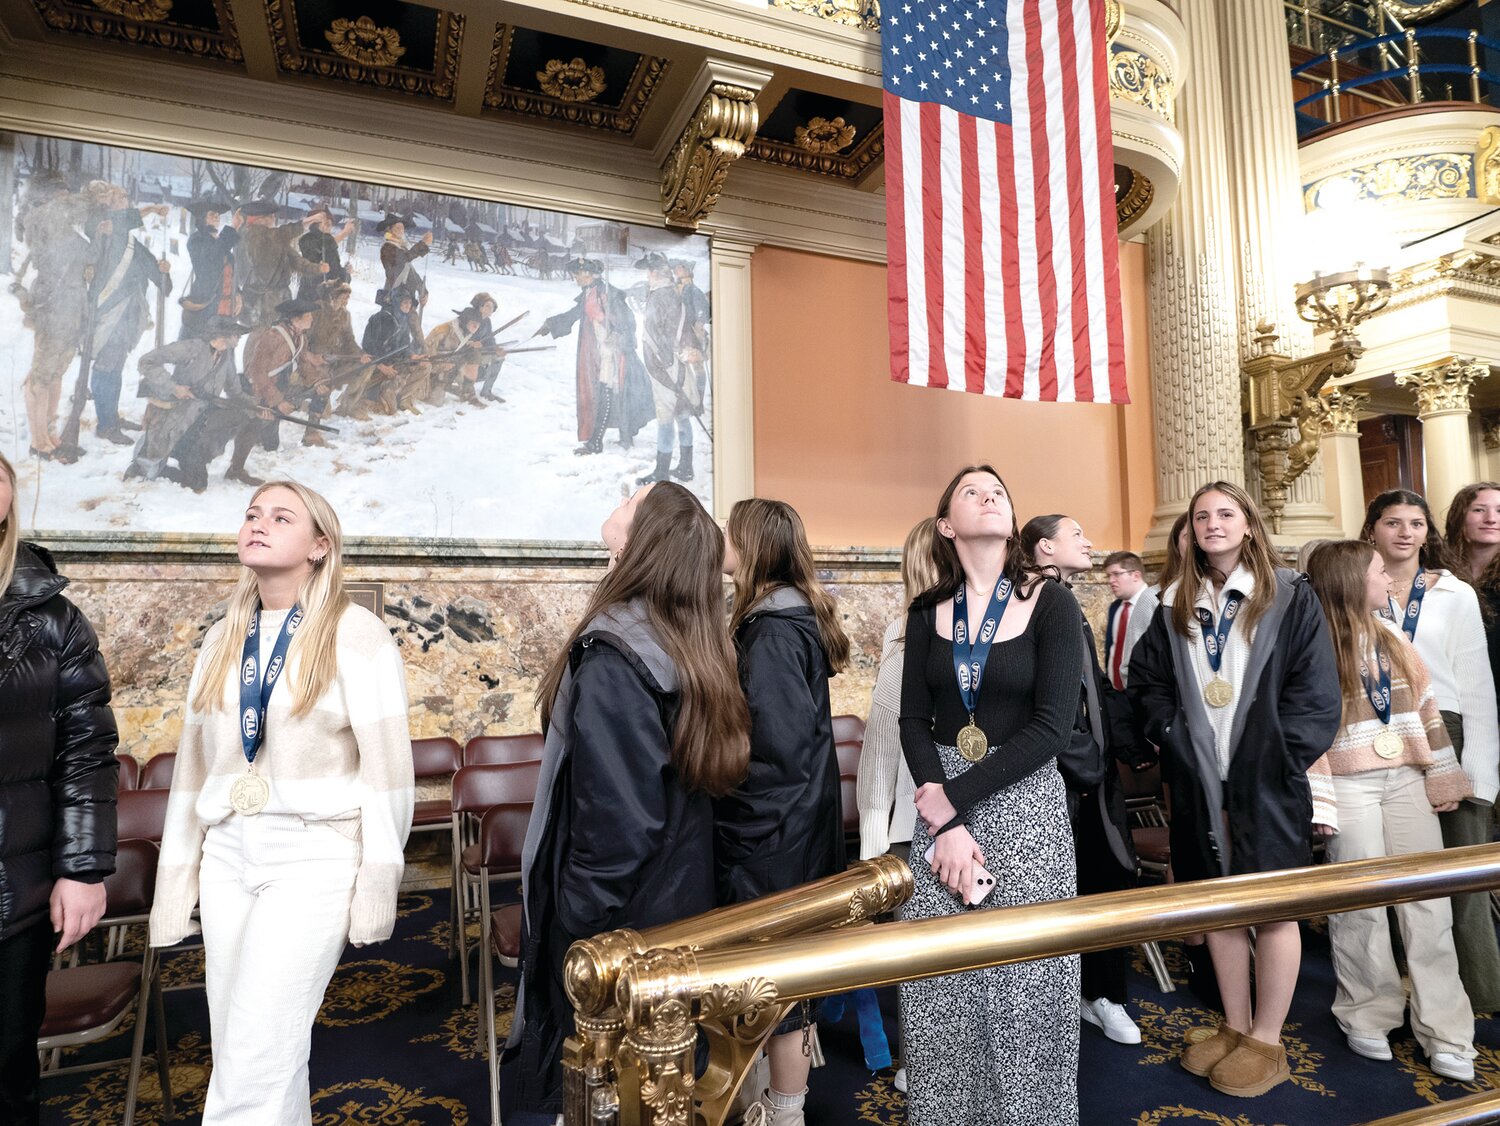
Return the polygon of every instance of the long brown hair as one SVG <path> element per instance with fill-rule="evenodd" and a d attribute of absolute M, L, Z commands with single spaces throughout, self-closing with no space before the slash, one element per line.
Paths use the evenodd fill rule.
<path fill-rule="evenodd" d="M 328 551 L 317 559 L 300 585 L 297 600 L 304 610 L 304 619 L 293 639 L 287 655 L 294 716 L 305 716 L 333 683 L 337 675 L 337 633 L 340 619 L 348 606 L 343 577 L 341 525 L 334 509 L 321 494 L 293 480 L 268 481 L 257 488 L 246 508 L 271 489 L 283 488 L 295 493 L 309 514 L 315 536 L 327 539 Z M 209 713 L 227 705 L 225 687 L 238 671 L 243 642 L 251 620 L 260 605 L 259 580 L 254 571 L 243 565 L 217 643 L 203 654 L 203 672 L 191 704 L 198 712 Z"/>
<path fill-rule="evenodd" d="M 1255 504 L 1243 488 L 1230 482 L 1216 481 L 1200 487 L 1192 497 L 1187 513 L 1190 528 L 1199 502 L 1207 493 L 1220 492 L 1247 517 L 1247 536 L 1241 548 L 1239 563 L 1249 569 L 1254 580 L 1254 589 L 1241 608 L 1239 616 L 1247 633 L 1275 601 L 1277 558 L 1272 548 L 1269 532 Z M 1198 624 L 1195 608 L 1198 597 L 1205 584 L 1216 578 L 1222 581 L 1228 577 L 1216 573 L 1208 562 L 1207 555 L 1199 545 L 1194 530 L 1188 550 L 1183 555 L 1178 589 L 1172 608 L 1172 626 L 1179 635 L 1190 638 Z"/>
<path fill-rule="evenodd" d="M 1362 540 L 1325 541 L 1313 551 L 1307 561 L 1308 580 L 1319 600 L 1328 623 L 1336 659 L 1346 717 L 1351 700 L 1365 698 L 1360 669 L 1378 642 L 1390 658 L 1394 675 L 1414 686 L 1415 665 L 1414 652 L 1404 639 L 1382 626 L 1368 606 L 1366 598 L 1366 575 L 1376 552 L 1374 546 Z"/>
<path fill-rule="evenodd" d="M 615 565 L 599 583 L 582 616 L 568 636 L 540 684 L 537 701 L 544 727 L 548 726 L 573 645 L 597 615 L 638 599 L 663 649 L 673 662 L 680 680 L 680 704 L 672 735 L 672 761 L 687 787 L 720 797 L 744 779 L 749 763 L 749 712 L 739 685 L 735 657 L 724 619 L 722 601 L 723 535 L 696 497 L 679 483 L 663 482 L 654 484 L 637 504 L 628 540 Z"/>
<path fill-rule="evenodd" d="M 1399 488 L 1383 492 L 1370 501 L 1361 533 L 1361 539 L 1370 540 L 1375 526 L 1389 508 L 1399 506 L 1412 506 L 1420 509 L 1427 524 L 1427 534 L 1419 553 L 1419 565 L 1426 569 L 1442 569 L 1458 575 L 1460 568 L 1435 520 L 1425 497 L 1413 491 Z M 1450 505 L 1450 514 L 1455 506 Z"/>
<path fill-rule="evenodd" d="M 1494 557 L 1477 578 L 1472 576 L 1470 570 L 1471 546 L 1465 533 L 1467 512 L 1481 493 L 1487 491 L 1500 492 L 1500 482 L 1483 481 L 1462 487 L 1454 497 L 1448 508 L 1445 527 L 1446 541 L 1455 564 L 1454 573 L 1482 592 L 1488 593 L 1500 590 L 1500 552 Z M 1488 599 L 1480 599 L 1487 616 L 1492 614 Z"/>
<path fill-rule="evenodd" d="M 0 452 L 0 471 L 7 479 L 11 489 L 11 501 L 8 509 L 0 514 L 0 598 L 6 594 L 13 578 L 20 540 L 16 474 L 10 461 Z"/>
<path fill-rule="evenodd" d="M 978 464 L 963 467 L 955 474 L 941 494 L 933 522 L 948 518 L 951 512 L 952 499 L 964 477 L 972 473 L 986 473 L 996 478 L 1005 489 L 1012 511 L 1012 522 L 1003 576 L 1011 580 L 1015 597 L 1023 600 L 1031 596 L 1026 586 L 1028 579 L 1040 574 L 1034 563 L 1019 546 L 1020 533 L 1016 518 L 1014 497 L 996 470 L 990 464 Z M 965 575 L 953 540 L 938 532 L 933 539 L 932 558 L 937 574 L 934 584 L 917 599 L 914 605 L 933 606 L 953 597 L 965 580 Z"/>
<path fill-rule="evenodd" d="M 1189 520 L 1190 512 L 1184 511 L 1173 522 L 1167 541 L 1165 561 L 1158 577 L 1158 588 L 1163 592 L 1180 577 L 1184 555 L 1180 543 L 1183 532 Z"/>
<path fill-rule="evenodd" d="M 1019 548 L 1026 557 L 1035 563 L 1040 540 L 1056 538 L 1064 520 L 1069 518 L 1062 514 L 1049 514 L 1033 517 L 1023 526 L 1019 540 Z M 1039 573 L 1058 581 L 1064 581 L 1059 568 L 1053 564 L 1044 565 L 1037 563 Z"/>
<path fill-rule="evenodd" d="M 815 613 L 821 641 L 832 673 L 842 672 L 849 660 L 850 642 L 840 623 L 836 601 L 819 583 L 803 523 L 794 508 L 782 501 L 749 497 L 734 504 L 727 523 L 727 534 L 735 549 L 738 561 L 733 574 L 734 604 L 728 630 L 732 636 L 765 596 L 779 587 L 792 587 L 806 598 Z"/>

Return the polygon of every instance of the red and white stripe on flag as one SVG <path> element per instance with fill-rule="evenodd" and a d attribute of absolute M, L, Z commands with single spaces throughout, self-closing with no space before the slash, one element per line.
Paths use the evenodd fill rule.
<path fill-rule="evenodd" d="M 883 38 L 889 313 L 893 381 L 1037 401 L 1128 403 L 1125 372 L 1103 0 L 903 0 L 884 5 Z"/>

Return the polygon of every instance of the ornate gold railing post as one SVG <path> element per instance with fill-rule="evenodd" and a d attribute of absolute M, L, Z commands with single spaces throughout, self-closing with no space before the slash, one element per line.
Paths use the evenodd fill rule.
<path fill-rule="evenodd" d="M 622 978 L 616 992 L 627 1030 L 615 1061 L 621 1126 L 688 1126 L 694 1119 L 695 1051 L 697 1032 L 689 983 L 697 974 L 693 950 L 685 947 L 669 950 L 654 950 L 633 960 L 646 970 L 640 980 Z"/>

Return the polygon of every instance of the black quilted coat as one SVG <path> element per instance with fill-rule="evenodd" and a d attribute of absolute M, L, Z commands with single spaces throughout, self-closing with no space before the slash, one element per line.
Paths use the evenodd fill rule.
<path fill-rule="evenodd" d="M 13 581 L 0 599 L 0 940 L 46 918 L 53 881 L 63 877 L 95 882 L 114 869 L 116 840 L 117 732 L 110 706 L 110 684 L 94 631 L 82 613 L 60 593 L 67 584 L 44 549 L 23 543 L 19 549 Z"/>

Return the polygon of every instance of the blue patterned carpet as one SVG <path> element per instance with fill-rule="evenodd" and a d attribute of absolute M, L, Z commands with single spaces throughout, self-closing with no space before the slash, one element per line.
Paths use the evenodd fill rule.
<path fill-rule="evenodd" d="M 1408 1031 L 1393 1036 L 1396 1061 L 1376 1064 L 1349 1053 L 1328 1010 L 1334 988 L 1325 939 L 1317 928 L 1308 929 L 1303 975 L 1286 1036 L 1294 1079 L 1258 1100 L 1236 1100 L 1221 1095 L 1176 1065 L 1183 1038 L 1212 1027 L 1214 1017 L 1184 989 L 1162 995 L 1138 957 L 1131 998 L 1146 1040 L 1139 1048 L 1114 1045 L 1089 1025 L 1083 1029 L 1081 1120 L 1084 1126 L 1153 1126 L 1174 1121 L 1239 1126 L 1349 1125 L 1500 1084 L 1500 1026 L 1488 1019 L 1479 1022 L 1478 1083 L 1461 1086 L 1432 1075 Z M 319 1018 L 311 1064 L 314 1122 L 322 1126 L 461 1126 L 488 1122 L 486 1065 L 477 1052 L 475 1006 L 459 1007 L 457 968 L 447 957 L 446 898 L 435 892 L 404 895 L 396 936 L 390 943 L 346 953 Z M 814 1073 L 807 1115 L 812 1123 L 905 1123 L 902 1099 L 892 1086 L 890 1068 L 872 1075 L 864 1066 L 853 1010 L 822 1032 L 828 1066 Z M 209 1068 L 207 1013 L 201 988 L 168 991 L 166 1002 L 178 1123 L 198 1124 Z M 121 1121 L 127 1071 L 122 1066 L 88 1074 L 44 1079 L 44 1123 L 95 1126 Z M 159 1086 L 148 1058 L 136 1122 L 151 1126 L 163 1121 Z M 187 950 L 169 957 L 166 984 L 201 981 L 201 951 Z M 106 1059 L 129 1051 L 129 1023 L 114 1036 L 77 1057 Z M 514 999 L 513 976 L 503 971 L 496 1002 L 507 1010 Z M 895 1034 L 894 996 L 883 990 L 882 1002 L 891 1036 Z M 1165 951 L 1175 972 L 1181 963 L 1171 945 Z"/>

